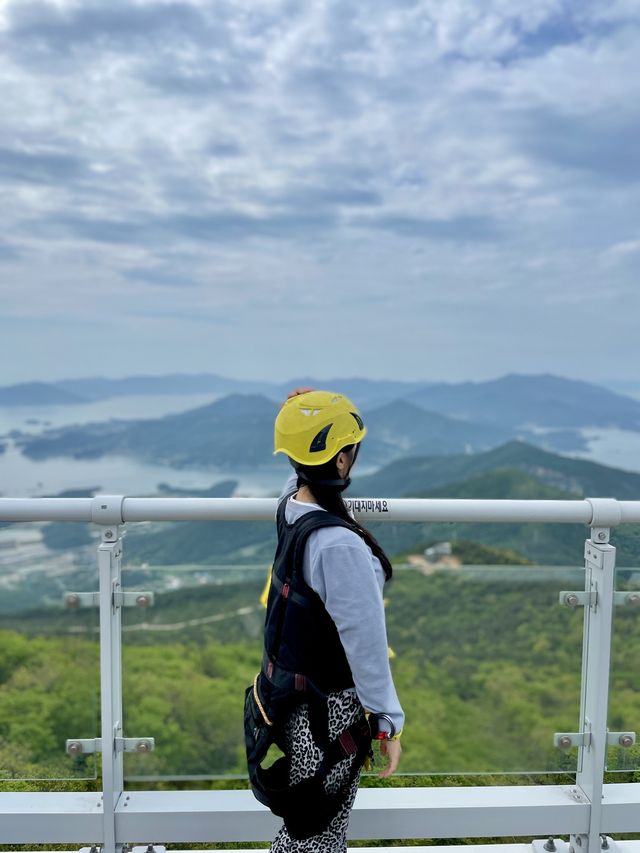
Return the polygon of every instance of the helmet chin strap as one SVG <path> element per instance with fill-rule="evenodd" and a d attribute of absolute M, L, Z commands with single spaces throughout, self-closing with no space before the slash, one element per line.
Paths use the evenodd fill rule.
<path fill-rule="evenodd" d="M 351 483 L 351 479 L 349 475 L 356 461 L 360 447 L 359 442 L 355 447 L 350 466 L 347 471 L 347 476 L 343 478 L 329 479 L 323 479 L 310 477 L 302 468 L 300 465 L 290 458 L 291 463 L 299 477 L 302 481 L 311 486 L 318 485 L 322 487 L 333 488 L 341 492 L 347 489 Z"/>
<path fill-rule="evenodd" d="M 351 482 L 351 479 L 348 475 L 346 478 L 325 480 L 321 479 L 314 479 L 308 476 L 300 469 L 296 468 L 298 476 L 302 481 L 311 486 L 318 485 L 322 487 L 333 488 L 337 489 L 339 491 L 343 491 L 347 489 Z"/>

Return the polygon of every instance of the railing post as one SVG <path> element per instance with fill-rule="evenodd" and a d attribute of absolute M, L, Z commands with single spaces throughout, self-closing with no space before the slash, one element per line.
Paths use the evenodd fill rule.
<path fill-rule="evenodd" d="M 122 543 L 117 524 L 102 527 L 102 541 L 98 548 L 100 612 L 101 727 L 102 772 L 104 821 L 103 838 L 103 853 L 117 853 L 123 845 L 117 842 L 115 831 L 115 810 L 123 789 L 123 752 L 116 749 L 116 739 L 123 736 L 122 669 L 121 642 L 121 608 L 116 606 L 114 595 L 121 591 L 121 565 Z"/>
<path fill-rule="evenodd" d="M 607 754 L 607 721 L 615 574 L 615 548 L 609 544 L 609 529 L 605 527 L 591 527 L 591 538 L 585 542 L 585 591 L 592 594 L 584 615 L 580 732 L 584 734 L 584 743 L 580 748 L 576 780 L 578 792 L 590 802 L 590 821 L 588 835 L 571 835 L 571 845 L 576 853 L 600 853 L 603 788 Z"/>

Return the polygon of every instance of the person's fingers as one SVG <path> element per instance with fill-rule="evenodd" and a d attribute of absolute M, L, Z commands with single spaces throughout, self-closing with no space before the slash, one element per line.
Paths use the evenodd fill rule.
<path fill-rule="evenodd" d="M 288 395 L 288 399 L 290 399 L 301 394 L 309 392 L 315 389 L 308 387 L 298 387 L 290 392 Z"/>
<path fill-rule="evenodd" d="M 287 398 L 282 405 L 291 399 L 299 395 L 315 390 L 314 388 L 306 387 L 299 387 L 289 392 Z"/>
<path fill-rule="evenodd" d="M 383 757 L 387 757 L 388 761 L 387 766 L 378 774 L 380 778 L 387 778 L 393 774 L 398 768 L 401 752 L 402 751 L 400 741 L 381 741 L 380 746 L 380 752 Z"/>

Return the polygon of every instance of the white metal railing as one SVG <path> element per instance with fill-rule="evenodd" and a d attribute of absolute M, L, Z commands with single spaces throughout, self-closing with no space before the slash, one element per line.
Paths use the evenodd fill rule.
<path fill-rule="evenodd" d="M 602 498 L 571 501 L 432 500 L 380 499 L 348 500 L 357 517 L 385 521 L 527 523 L 575 523 L 589 526 L 592 532 L 585 545 L 585 591 L 574 591 L 572 603 L 584 605 L 583 657 L 579 732 L 558 733 L 559 744 L 579 746 L 579 761 L 574 786 L 362 789 L 358 794 L 349 832 L 352 838 L 441 838 L 529 836 L 567 836 L 575 853 L 597 853 L 605 833 L 640 833 L 640 787 L 636 784 L 604 784 L 607 744 L 635 741 L 635 733 L 607 731 L 608 694 L 613 606 L 617 602 L 614 589 L 615 549 L 609 542 L 610 529 L 621 524 L 640 523 L 640 502 Z M 143 521 L 220 521 L 273 520 L 276 504 L 274 499 L 237 499 L 141 498 L 108 495 L 92 498 L 0 499 L 0 522 L 54 521 L 93 522 L 103 531 L 98 549 L 100 625 L 101 737 L 91 742 L 70 742 L 70 749 L 102 752 L 102 794 L 28 793 L 0 793 L 0 844 L 92 843 L 100 845 L 106 853 L 119 853 L 129 841 L 194 842 L 270 840 L 279 822 L 246 791 L 127 792 L 124 788 L 123 752 L 128 749 L 151 749 L 152 738 L 124 738 L 122 704 L 121 611 L 124 595 L 121 586 L 122 524 Z M 559 840 L 543 849 L 564 852 L 568 845 Z M 532 844 L 541 853 L 543 841 Z"/>

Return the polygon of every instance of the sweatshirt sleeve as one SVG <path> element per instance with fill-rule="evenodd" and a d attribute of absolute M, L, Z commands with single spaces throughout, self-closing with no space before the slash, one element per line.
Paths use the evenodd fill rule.
<path fill-rule="evenodd" d="M 390 669 L 383 600 L 370 552 L 364 543 L 354 542 L 354 544 L 337 544 L 319 549 L 318 555 L 311 569 L 311 585 L 323 600 L 327 611 L 335 623 L 351 669 L 357 694 L 366 711 L 388 714 L 399 733 L 404 724 L 404 714 L 397 695 Z"/>

